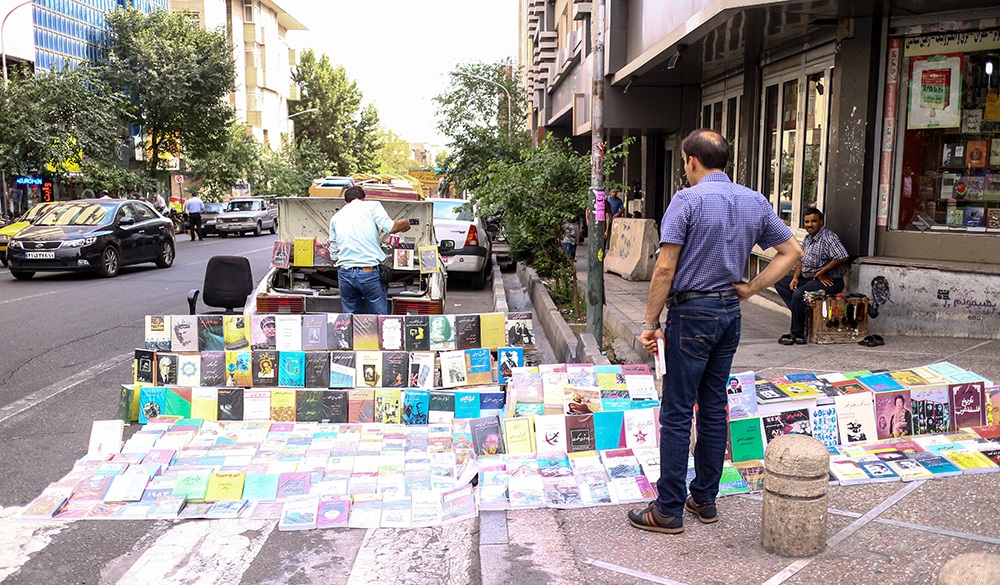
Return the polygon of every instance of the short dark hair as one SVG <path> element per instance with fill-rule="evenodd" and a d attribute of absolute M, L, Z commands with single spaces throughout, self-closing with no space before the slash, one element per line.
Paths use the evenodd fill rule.
<path fill-rule="evenodd" d="M 822 223 L 824 220 L 824 215 L 822 211 L 815 207 L 807 207 L 803 212 L 802 218 L 811 215 L 817 215 Z"/>
<path fill-rule="evenodd" d="M 361 187 L 356 185 L 352 185 L 343 190 L 343 195 L 346 202 L 350 202 L 357 199 L 364 199 L 366 195 L 365 190 Z"/>
<path fill-rule="evenodd" d="M 905 398 L 904 396 L 900 394 L 901 395 L 896 395 L 894 398 L 894 403 L 897 401 L 901 401 L 904 405 L 905 407 Z"/>
<path fill-rule="evenodd" d="M 712 129 L 698 129 L 689 133 L 683 140 L 681 146 L 684 157 L 692 156 L 698 159 L 706 169 L 723 169 L 727 166 L 730 156 L 730 149 L 727 141 L 722 135 Z"/>

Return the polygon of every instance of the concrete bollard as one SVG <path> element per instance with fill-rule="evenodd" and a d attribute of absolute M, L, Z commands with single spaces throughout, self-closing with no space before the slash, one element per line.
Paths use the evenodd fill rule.
<path fill-rule="evenodd" d="M 770 552 L 784 556 L 801 557 L 813 556 L 825 549 L 827 537 L 827 494 L 829 487 L 829 452 L 823 443 L 806 435 L 790 434 L 776 438 L 766 446 L 762 522 L 762 541 L 764 548 Z"/>
<path fill-rule="evenodd" d="M 938 585 L 994 585 L 1000 582 L 1000 555 L 983 553 L 966 553 L 953 558 L 944 565 L 938 575 Z"/>

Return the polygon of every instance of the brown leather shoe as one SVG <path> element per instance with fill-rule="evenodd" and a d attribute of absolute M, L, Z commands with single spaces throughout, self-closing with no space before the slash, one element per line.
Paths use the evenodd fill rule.
<path fill-rule="evenodd" d="M 713 523 L 718 521 L 717 509 L 715 503 L 711 503 L 697 504 L 690 495 L 685 502 L 685 509 L 696 516 L 701 523 Z"/>
<path fill-rule="evenodd" d="M 669 534 L 677 534 L 684 531 L 683 522 L 682 518 L 662 514 L 657 507 L 655 501 L 649 503 L 646 507 L 636 510 L 630 510 L 628 513 L 628 521 L 634 527 L 643 530 L 658 532 Z"/>

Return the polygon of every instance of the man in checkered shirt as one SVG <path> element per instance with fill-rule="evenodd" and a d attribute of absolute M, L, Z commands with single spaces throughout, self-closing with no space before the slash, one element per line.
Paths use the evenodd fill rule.
<path fill-rule="evenodd" d="M 811 206 L 803 212 L 803 224 L 807 234 L 803 242 L 804 257 L 796 266 L 794 274 L 783 278 L 775 284 L 775 289 L 792 312 L 790 332 L 779 339 L 781 345 L 805 344 L 804 333 L 805 306 L 804 295 L 808 292 L 824 290 L 826 294 L 831 296 L 844 290 L 843 266 L 849 263 L 850 259 L 838 236 L 824 227 L 824 219 L 822 211 Z"/>

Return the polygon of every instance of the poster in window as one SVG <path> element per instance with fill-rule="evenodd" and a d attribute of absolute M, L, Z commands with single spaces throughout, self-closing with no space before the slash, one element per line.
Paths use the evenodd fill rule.
<path fill-rule="evenodd" d="M 907 129 L 935 128 L 958 128 L 961 124 L 961 74 L 962 54 L 946 54 L 926 57 L 913 57 L 911 63 L 909 112 Z"/>
<path fill-rule="evenodd" d="M 942 167 L 959 168 L 966 166 L 966 144 L 963 142 L 945 142 L 942 147 Z"/>
<path fill-rule="evenodd" d="M 969 140 L 966 146 L 966 160 L 969 168 L 984 168 L 987 163 L 987 159 L 989 152 L 988 140 Z"/>

